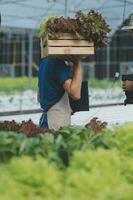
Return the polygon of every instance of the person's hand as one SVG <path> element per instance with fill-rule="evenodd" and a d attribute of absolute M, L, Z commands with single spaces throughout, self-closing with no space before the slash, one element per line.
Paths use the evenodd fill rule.
<path fill-rule="evenodd" d="M 72 55 L 68 57 L 69 61 L 73 63 L 74 64 L 80 63 L 79 62 L 82 57 L 83 56 L 77 55 Z"/>
<path fill-rule="evenodd" d="M 125 80 L 127 81 L 124 81 L 122 85 L 123 91 L 126 91 L 133 92 L 133 81 Z"/>
<path fill-rule="evenodd" d="M 77 55 L 65 55 L 61 56 L 61 60 L 62 59 L 66 61 L 74 63 L 78 63 L 82 57 L 83 56 Z"/>

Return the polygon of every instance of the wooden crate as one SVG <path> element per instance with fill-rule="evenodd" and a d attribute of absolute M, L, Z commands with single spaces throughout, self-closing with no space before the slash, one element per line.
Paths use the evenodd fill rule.
<path fill-rule="evenodd" d="M 71 34 L 67 33 L 61 33 L 60 35 L 59 33 L 58 39 L 50 39 L 47 35 L 46 37 L 43 41 L 41 38 L 41 58 L 43 58 L 49 55 L 49 56 L 68 55 L 82 55 L 84 56 L 94 54 L 94 43 L 87 40 L 82 39 L 78 39 Z"/>

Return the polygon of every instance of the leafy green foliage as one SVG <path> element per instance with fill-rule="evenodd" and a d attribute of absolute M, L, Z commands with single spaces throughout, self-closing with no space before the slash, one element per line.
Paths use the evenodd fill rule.
<path fill-rule="evenodd" d="M 28 138 L 25 134 L 9 132 L 0 132 L 0 172 L 1 176 L 0 187 L 0 199 L 9 200 L 22 200 L 26 199 L 31 200 L 40 200 L 44 199 L 53 200 L 77 200 L 84 200 L 88 199 L 95 200 L 132 200 L 133 192 L 133 147 L 132 143 L 133 139 L 133 124 L 128 124 L 123 127 L 117 127 L 113 130 L 104 129 L 103 131 L 96 134 L 89 128 L 77 126 L 72 126 L 63 128 L 57 132 L 41 134 L 36 137 Z"/>
<path fill-rule="evenodd" d="M 27 155 L 31 156 L 34 158 L 38 155 L 40 155 L 44 157 L 47 157 L 50 153 L 50 149 L 54 150 L 54 139 L 52 134 L 41 135 L 41 136 L 34 138 L 26 138 L 28 137 L 24 134 L 23 133 L 17 134 L 13 132 L 7 132 L 1 131 L 0 134 L 0 162 L 6 162 L 11 158 L 14 156 Z"/>
<path fill-rule="evenodd" d="M 71 165 L 67 169 L 62 171 L 53 163 L 49 163 L 44 159 L 40 157 L 36 157 L 36 159 L 31 159 L 30 157 L 24 156 L 20 158 L 14 158 L 7 164 L 3 166 L 0 166 L 1 179 L 0 184 L 0 199 L 10 200 L 25 199 L 31 200 L 33 199 L 40 200 L 45 199 L 52 200 L 50 199 L 57 200 L 59 199 L 64 200 L 68 200 L 66 199 L 75 200 L 77 199 L 82 200 L 90 199 L 95 200 L 99 199 L 100 200 L 132 200 L 133 191 L 132 188 L 132 182 L 130 177 L 132 177 L 132 166 L 129 158 L 126 158 L 126 166 L 125 164 L 125 160 L 121 159 L 120 152 L 117 150 L 112 150 L 108 151 L 100 148 L 96 150 L 76 151 L 73 156 L 71 160 Z M 7 183 L 5 188 L 4 182 L 8 182 Z M 124 170 L 124 164 L 126 170 Z"/>
<path fill-rule="evenodd" d="M 102 46 L 102 45 L 106 44 L 108 40 L 107 35 L 111 30 L 110 30 L 109 26 L 106 22 L 104 18 L 97 12 L 93 10 L 92 10 L 85 14 L 81 11 L 76 12 L 75 17 L 76 18 L 64 18 L 63 16 L 59 17 L 53 17 L 49 18 L 43 22 L 42 23 L 40 27 L 40 32 L 39 34 L 41 38 L 45 38 L 47 34 L 52 38 L 57 38 L 59 33 L 63 32 L 68 33 L 70 33 L 76 36 L 78 37 L 76 38 L 83 38 L 94 42 L 96 47 Z"/>
<path fill-rule="evenodd" d="M 67 177 L 66 185 L 66 189 L 65 193 L 66 193 L 65 199 L 74 199 L 72 200 L 80 199 L 78 200 L 85 199 L 90 199 L 94 200 L 99 199 L 103 200 L 104 199 L 120 199 L 124 200 L 131 199 L 133 194 L 132 188 L 130 184 L 126 182 L 125 177 L 122 173 L 122 167 L 124 163 L 121 161 L 119 153 L 117 150 L 106 151 L 102 149 L 97 149 L 96 151 L 92 151 L 78 152 L 75 153 L 71 163 L 71 165 L 66 175 Z M 128 190 L 128 194 L 123 191 L 124 188 Z"/>
<path fill-rule="evenodd" d="M 5 132 L 1 131 L 0 134 L 0 138 L 1 138 L 0 142 L 1 146 L 0 149 L 1 161 L 8 161 L 12 156 L 25 155 L 30 155 L 34 157 L 36 157 L 36 155 L 42 155 L 43 157 L 47 157 L 48 160 L 57 162 L 60 167 L 67 166 L 68 166 L 70 162 L 70 158 L 75 150 L 80 150 L 90 148 L 95 148 L 101 144 L 101 147 L 105 145 L 102 137 L 99 133 L 96 140 L 96 136 L 94 136 L 92 130 L 89 128 L 82 127 L 78 126 L 75 126 L 65 127 L 56 132 L 51 132 L 47 130 L 43 129 L 37 129 L 36 125 L 30 123 L 26 123 L 22 122 L 22 124 L 18 125 L 17 122 L 15 127 L 14 122 L 15 124 L 14 120 L 13 122 L 8 122 L 5 130 L 7 130 L 10 132 Z M 9 131 L 17 130 L 18 128 L 18 133 L 14 133 Z M 2 124 L 0 130 L 3 130 L 3 123 L 0 124 Z M 29 138 L 29 140 L 26 136 L 31 137 L 35 137 L 33 138 Z M 21 131 L 26 134 L 21 134 Z M 41 133 L 41 130 L 43 134 L 39 134 Z"/>
<path fill-rule="evenodd" d="M 29 157 L 23 157 L 21 158 L 15 158 L 8 164 L 7 165 L 4 170 L 6 172 L 1 181 L 0 186 L 0 190 L 2 190 L 2 195 L 0 192 L 0 198 L 3 199 L 8 200 L 27 199 L 31 200 L 34 199 L 41 200 L 46 199 L 50 200 L 53 199 L 53 200 L 59 198 L 62 191 L 62 187 L 60 179 L 61 179 L 60 173 L 53 164 L 49 165 L 47 161 L 42 158 L 37 158 L 37 160 L 33 160 Z M 12 189 L 12 191 L 8 190 L 7 192 L 2 185 L 3 181 L 7 181 L 7 184 L 6 189 L 8 186 L 8 189 Z M 0 172 L 2 172 L 4 168 L 0 168 Z M 6 192 L 10 194 L 12 196 L 7 196 Z M 8 182 L 9 176 L 10 177 L 9 184 Z M 8 172 L 8 177 L 7 175 Z"/>
<path fill-rule="evenodd" d="M 32 78 L 32 86 L 30 87 L 28 78 L 27 77 L 21 78 L 23 77 L 19 78 L 18 77 L 16 78 L 8 78 L 0 79 L 0 92 L 4 93 L 8 95 L 9 94 L 13 94 L 17 92 L 22 92 L 26 90 L 33 89 L 31 90 L 36 90 L 37 92 L 37 78 Z M 115 82 L 115 85 L 114 82 L 106 80 L 90 79 L 88 82 L 89 88 L 106 88 L 119 87 L 120 89 L 121 85 L 121 82 L 119 81 Z"/>
<path fill-rule="evenodd" d="M 117 149 L 119 149 L 121 153 L 125 155 L 126 156 L 131 156 L 132 158 L 133 154 L 133 141 L 132 143 L 133 139 L 133 128 L 132 124 L 127 124 L 127 125 L 121 128 L 122 127 L 118 127 L 115 129 L 114 138 L 114 143 Z"/>
<path fill-rule="evenodd" d="M 132 125 L 128 125 L 124 128 L 115 128 L 115 134 L 110 130 L 104 130 L 100 129 L 100 132 L 97 133 L 92 131 L 91 127 L 87 128 L 78 126 L 65 127 L 56 132 L 45 132 L 45 134 L 37 134 L 36 137 L 31 138 L 27 138 L 27 134 L 25 135 L 20 133 L 6 132 L 0 132 L 0 157 L 1 161 L 5 161 L 9 159 L 13 156 L 24 155 L 30 155 L 34 157 L 40 155 L 46 158 L 50 161 L 54 161 L 61 167 L 70 165 L 70 160 L 76 150 L 82 151 L 88 149 L 92 149 L 94 150 L 100 147 L 101 148 L 109 150 L 110 149 L 116 149 L 120 150 L 121 154 L 131 156 L 133 151 L 132 138 Z M 128 134 L 126 130 L 129 130 Z"/>
<path fill-rule="evenodd" d="M 61 129 L 60 131 L 53 133 L 48 133 L 37 135 L 39 134 L 35 135 L 38 137 L 28 138 L 27 137 L 27 133 L 26 135 L 21 133 L 7 132 L 1 131 L 0 134 L 0 159 L 3 163 L 3 161 L 8 161 L 12 156 L 25 155 L 30 155 L 34 157 L 37 155 L 41 155 L 48 158 L 49 161 L 54 161 L 58 163 L 60 164 L 58 165 L 68 165 L 69 163 L 69 158 L 72 154 L 73 151 L 83 148 L 85 148 L 84 143 L 88 142 L 89 144 L 90 131 L 89 129 L 81 127 L 76 127 L 72 127 Z"/>
<path fill-rule="evenodd" d="M 89 88 L 103 88 L 104 89 L 118 87 L 116 88 L 121 88 L 121 83 L 122 85 L 121 81 L 118 80 L 114 82 L 115 81 L 109 81 L 104 79 L 100 80 L 96 79 L 90 79 L 88 82 Z"/>
<path fill-rule="evenodd" d="M 21 141 L 24 141 L 26 138 L 26 136 L 22 134 L 18 135 L 15 134 L 17 133 L 9 132 L 2 132 L 1 130 L 0 135 L 0 160 L 1 162 L 5 162 L 13 156 L 16 155 L 20 154 L 19 153 L 19 149 L 21 145 Z"/>
<path fill-rule="evenodd" d="M 16 183 L 11 177 L 11 175 L 7 169 L 6 166 L 0 166 L 1 179 L 0 184 L 0 199 L 9 200 L 25 200 L 24 196 L 22 196 L 21 191 L 21 190 Z"/>
<path fill-rule="evenodd" d="M 6 78 L 0 79 L 0 92 L 3 92 L 7 94 L 11 94 L 17 92 L 22 92 L 26 90 L 32 89 L 33 90 L 37 90 L 37 78 L 32 78 L 31 84 L 30 85 L 28 77 L 22 77 L 24 78 L 20 77 L 22 78 L 16 77 L 18 78 L 14 77 L 16 78 Z"/>

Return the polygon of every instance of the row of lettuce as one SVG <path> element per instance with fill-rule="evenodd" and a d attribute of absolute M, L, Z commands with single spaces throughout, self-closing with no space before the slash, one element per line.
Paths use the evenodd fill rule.
<path fill-rule="evenodd" d="M 37 91 L 38 81 L 37 77 L 33 77 L 30 81 L 28 77 L 16 77 L 14 78 L 6 78 L 0 79 L 0 93 L 10 94 L 18 92 L 25 92 L 23 91 L 31 89 L 29 90 Z M 109 88 L 116 87 L 121 88 L 121 81 L 119 80 L 114 82 L 113 80 L 111 81 L 105 80 L 91 79 L 88 81 L 89 87 L 94 88 Z"/>
<path fill-rule="evenodd" d="M 123 127 L 117 127 L 113 130 L 106 129 L 96 134 L 89 128 L 77 126 L 66 127 L 56 132 L 49 132 L 29 138 L 26 134 L 12 132 L 0 131 L 0 172 L 1 176 L 0 185 L 0 199 L 9 200 L 45 200 L 43 199 L 52 200 L 97 200 L 131 200 L 133 196 L 133 124 L 128 124 Z"/>

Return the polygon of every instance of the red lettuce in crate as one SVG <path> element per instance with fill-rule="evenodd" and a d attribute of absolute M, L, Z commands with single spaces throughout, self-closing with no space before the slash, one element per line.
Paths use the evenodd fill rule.
<path fill-rule="evenodd" d="M 96 48 L 104 45 L 107 44 L 108 40 L 107 34 L 111 31 L 111 30 L 104 17 L 99 13 L 93 10 L 91 10 L 86 14 L 81 11 L 76 12 L 75 17 L 76 18 L 65 18 L 62 16 L 58 17 L 50 17 L 46 20 L 45 20 L 41 23 L 40 30 L 39 34 L 40 38 L 44 39 L 48 34 L 52 40 L 53 39 L 58 38 L 58 34 L 61 33 L 70 33 L 77 37 L 79 39 L 85 39 L 91 42 L 94 42 Z"/>

